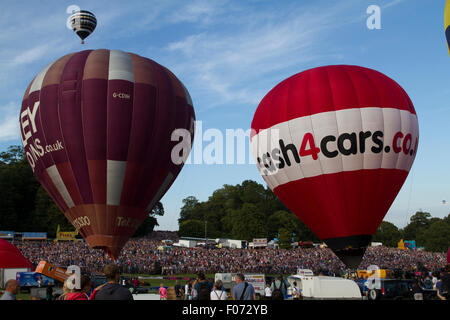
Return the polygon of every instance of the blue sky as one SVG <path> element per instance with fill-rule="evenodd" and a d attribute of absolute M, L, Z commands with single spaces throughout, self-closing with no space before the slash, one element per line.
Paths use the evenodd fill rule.
<path fill-rule="evenodd" d="M 420 132 L 419 150 L 410 174 L 398 196 L 385 218 L 400 227 L 404 226 L 414 212 L 421 209 L 430 212 L 433 216 L 442 217 L 450 213 L 450 204 L 443 205 L 442 200 L 450 200 L 449 140 L 450 98 L 450 86 L 447 80 L 450 73 L 450 59 L 446 47 L 443 19 L 444 0 L 342 0 L 338 1 L 320 0 L 287 1 L 263 0 L 237 1 L 168 1 L 56 1 L 22 2 L 6 0 L 1 2 L 0 23 L 0 152 L 14 144 L 20 144 L 18 118 L 22 98 L 27 85 L 42 68 L 67 53 L 89 49 L 107 48 L 133 52 L 152 59 L 172 70 L 188 89 L 192 97 L 197 119 L 202 121 L 203 131 L 213 127 L 225 133 L 226 129 L 249 129 L 255 109 L 263 96 L 279 82 L 296 73 L 317 66 L 333 64 L 354 64 L 376 69 L 397 81 L 408 93 L 414 104 L 418 115 Z M 172 187 L 162 199 L 166 214 L 160 218 L 158 230 L 176 230 L 182 199 L 192 195 L 201 200 L 207 200 L 214 190 L 226 184 L 237 184 L 248 178 L 263 183 L 255 164 L 233 165 L 190 165 L 185 166 Z M 83 9 L 94 12 L 98 20 L 97 28 L 83 46 L 71 30 L 66 29 L 66 7 L 76 5 Z M 366 10 L 369 5 L 378 5 L 381 9 L 381 30 L 369 30 L 366 26 L 367 15 Z"/>

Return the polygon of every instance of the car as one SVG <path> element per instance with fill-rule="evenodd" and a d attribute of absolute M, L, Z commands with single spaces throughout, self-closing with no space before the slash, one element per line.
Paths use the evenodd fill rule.
<path fill-rule="evenodd" d="M 367 280 L 368 294 L 368 300 L 413 300 L 414 296 L 413 289 L 414 280 L 410 279 L 392 279 L 376 278 L 372 278 Z"/>

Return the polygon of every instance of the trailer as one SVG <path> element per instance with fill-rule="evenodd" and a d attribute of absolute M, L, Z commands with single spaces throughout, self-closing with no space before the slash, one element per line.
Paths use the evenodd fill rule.
<path fill-rule="evenodd" d="M 362 300 L 361 292 L 358 285 L 352 280 L 342 278 L 325 276 L 315 276 L 302 274 L 288 276 L 287 280 L 290 286 L 287 290 L 287 295 L 292 297 L 293 285 L 295 281 L 301 292 L 302 298 L 306 300 Z"/>
<path fill-rule="evenodd" d="M 244 274 L 245 279 L 248 283 L 252 284 L 255 290 L 255 294 L 259 295 L 263 297 L 265 288 L 266 280 L 264 274 Z M 237 273 L 215 273 L 215 281 L 220 280 L 223 282 L 223 286 L 225 290 L 231 291 L 236 284 L 235 278 Z"/>

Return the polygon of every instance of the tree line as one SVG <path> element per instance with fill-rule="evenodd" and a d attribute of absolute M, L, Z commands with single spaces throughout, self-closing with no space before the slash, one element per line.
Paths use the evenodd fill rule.
<path fill-rule="evenodd" d="M 192 196 L 183 199 L 183 205 L 180 210 L 179 227 L 178 236 L 218 238 L 230 238 L 251 241 L 255 238 L 278 238 L 281 247 L 290 247 L 291 240 L 319 242 L 321 241 L 280 201 L 270 189 L 254 181 L 248 180 L 236 185 L 226 185 L 214 191 L 207 201 L 200 201 Z M 55 237 L 57 225 L 61 225 L 61 230 L 73 230 L 73 227 L 36 179 L 25 157 L 22 146 L 11 146 L 5 151 L 0 153 L 0 230 L 20 232 L 47 232 L 49 238 Z M 372 240 L 395 248 L 400 239 L 415 240 L 417 246 L 423 246 L 426 250 L 445 252 L 450 244 L 450 215 L 443 218 L 432 217 L 430 213 L 419 211 L 414 214 L 407 225 L 402 229 L 387 221 L 383 221 Z M 163 205 L 159 202 L 134 235 L 135 237 L 149 235 L 158 224 L 157 217 L 164 215 Z"/>
<path fill-rule="evenodd" d="M 7 150 L 0 153 L 0 230 L 4 231 L 27 232 L 46 232 L 49 238 L 55 238 L 57 226 L 60 225 L 62 231 L 67 231 L 74 230 L 74 228 L 40 184 L 35 177 L 25 157 L 22 146 L 10 146 Z M 134 236 L 144 236 L 149 234 L 153 231 L 154 227 L 158 225 L 156 217 L 164 215 L 164 209 L 162 204 L 158 202 L 154 209 L 137 230 Z"/>
<path fill-rule="evenodd" d="M 200 201 L 192 196 L 185 198 L 180 212 L 179 225 L 179 236 L 218 238 L 230 238 L 251 241 L 255 238 L 266 238 L 270 239 L 277 238 L 281 247 L 290 248 L 292 240 L 297 241 L 304 241 L 321 242 L 318 238 L 280 201 L 270 189 L 254 181 L 247 180 L 237 185 L 225 185 L 221 188 L 213 192 L 207 201 Z M 424 247 L 427 251 L 446 252 L 450 244 L 450 215 L 443 218 L 431 217 L 431 213 L 419 211 L 414 214 L 405 228 L 400 229 L 390 222 L 383 221 L 374 236 L 372 242 L 382 242 L 385 246 L 396 247 L 401 239 L 408 240 L 415 240 L 418 247 Z"/>

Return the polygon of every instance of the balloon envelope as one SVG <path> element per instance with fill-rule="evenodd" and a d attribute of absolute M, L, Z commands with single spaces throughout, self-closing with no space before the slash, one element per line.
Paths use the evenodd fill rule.
<path fill-rule="evenodd" d="M 395 198 L 407 176 L 416 154 L 418 143 L 418 124 L 415 110 L 406 92 L 393 80 L 374 70 L 356 66 L 337 65 L 314 68 L 297 74 L 283 81 L 271 90 L 263 99 L 256 110 L 252 123 L 251 145 L 259 170 L 268 185 L 285 205 L 294 213 L 350 267 L 359 265 L 366 248 Z"/>
<path fill-rule="evenodd" d="M 168 189 L 182 168 L 183 162 L 172 162 L 171 152 L 177 141 L 172 141 L 171 136 L 174 129 L 183 129 L 188 133 L 187 142 L 192 143 L 195 115 L 189 93 L 182 84 L 168 69 L 149 59 L 137 55 L 116 50 L 87 50 L 64 56 L 41 71 L 28 86 L 24 96 L 20 117 L 21 136 L 26 156 L 38 180 L 69 220 L 92 247 L 105 249 L 112 257 L 117 257 L 122 247 Z"/>
<path fill-rule="evenodd" d="M 32 263 L 26 258 L 22 254 L 19 249 L 12 244 L 5 240 L 0 239 L 0 269 L 7 268 L 28 268 L 33 269 Z"/>

